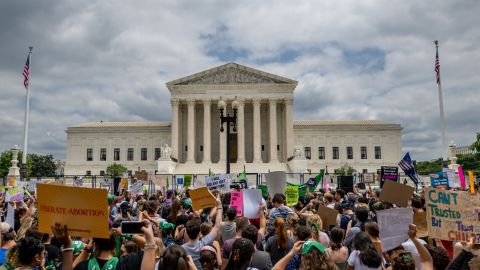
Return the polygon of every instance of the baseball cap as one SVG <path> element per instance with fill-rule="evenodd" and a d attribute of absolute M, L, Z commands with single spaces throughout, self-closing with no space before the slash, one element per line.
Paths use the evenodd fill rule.
<path fill-rule="evenodd" d="M 8 223 L 4 222 L 0 223 L 0 230 L 1 234 L 2 234 L 6 233 L 10 231 L 11 227 Z"/>

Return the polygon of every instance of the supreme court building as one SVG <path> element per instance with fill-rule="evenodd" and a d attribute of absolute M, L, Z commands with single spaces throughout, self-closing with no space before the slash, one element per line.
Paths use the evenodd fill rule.
<path fill-rule="evenodd" d="M 314 173 L 327 167 L 330 172 L 337 168 L 351 166 L 360 172 L 375 172 L 383 165 L 396 165 L 401 158 L 401 125 L 375 120 L 294 120 L 293 108 L 294 96 L 297 81 L 233 63 L 223 65 L 166 83 L 171 95 L 172 120 L 168 122 L 94 122 L 75 125 L 67 128 L 67 157 L 65 169 L 65 175 L 103 174 L 107 166 L 115 162 L 124 165 L 131 171 L 142 170 L 179 174 L 188 173 L 208 173 L 209 169 L 216 173 L 225 172 L 227 145 L 226 131 L 220 132 L 219 100 L 226 102 L 226 112 L 233 116 L 234 106 L 237 113 L 236 128 L 231 127 L 230 142 L 231 172 L 241 172 L 245 166 L 247 172 L 258 173 L 279 170 L 290 172 L 303 172 L 309 169 Z"/>

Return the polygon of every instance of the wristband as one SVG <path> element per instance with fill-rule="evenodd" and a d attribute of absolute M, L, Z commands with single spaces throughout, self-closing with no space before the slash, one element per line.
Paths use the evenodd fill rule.
<path fill-rule="evenodd" d="M 73 253 L 74 249 L 73 247 L 70 248 L 63 248 L 61 249 L 62 253 L 72 251 Z"/>
<path fill-rule="evenodd" d="M 147 249 L 156 249 L 157 247 L 156 243 L 154 242 L 149 242 L 151 243 L 146 243 L 144 246 L 145 251 Z"/>

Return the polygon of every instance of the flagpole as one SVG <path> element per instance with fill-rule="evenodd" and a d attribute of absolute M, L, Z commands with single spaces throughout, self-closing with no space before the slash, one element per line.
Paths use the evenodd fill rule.
<path fill-rule="evenodd" d="M 439 104 L 440 110 L 440 121 L 441 135 L 442 151 L 441 153 L 444 160 L 448 159 L 447 158 L 447 154 L 446 137 L 445 132 L 446 134 L 445 127 L 445 119 L 443 101 L 442 89 L 440 75 L 438 78 Z M 435 40 L 436 50 L 436 54 L 438 59 L 438 40 Z"/>
<path fill-rule="evenodd" d="M 22 158 L 21 170 L 22 172 L 22 178 L 25 179 L 27 178 L 27 169 L 26 165 L 27 161 L 27 152 L 28 130 L 29 108 L 29 99 L 30 77 L 32 64 L 31 59 L 32 52 L 33 50 L 33 46 L 30 46 L 29 49 L 28 59 L 29 63 L 29 76 L 28 83 L 26 89 L 26 94 L 25 111 L 24 132 L 24 140 Z"/>

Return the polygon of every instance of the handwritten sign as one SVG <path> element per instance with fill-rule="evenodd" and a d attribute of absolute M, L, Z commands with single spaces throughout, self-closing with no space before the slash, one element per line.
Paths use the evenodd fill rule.
<path fill-rule="evenodd" d="M 379 199 L 385 201 L 395 204 L 402 207 L 408 207 L 408 202 L 412 195 L 415 188 L 403 184 L 392 181 L 386 181 L 382 189 Z"/>
<path fill-rule="evenodd" d="M 193 210 L 197 211 L 201 209 L 212 207 L 216 206 L 216 199 L 207 187 L 200 187 L 202 188 L 194 189 L 189 191 L 190 197 L 192 201 L 192 206 Z"/>
<path fill-rule="evenodd" d="M 130 184 L 130 188 L 129 189 L 131 194 L 141 194 L 143 191 L 143 184 L 141 180 L 136 180 L 138 181 L 131 185 Z"/>
<path fill-rule="evenodd" d="M 480 194 L 474 194 L 464 191 L 449 191 L 431 188 L 427 188 L 425 195 L 427 211 L 427 220 L 429 236 L 433 238 L 452 241 L 464 241 L 468 242 L 471 236 L 475 236 L 477 243 L 480 243 L 480 222 L 479 218 L 480 206 Z"/>
<path fill-rule="evenodd" d="M 244 216 L 250 219 L 260 218 L 260 212 L 259 207 L 261 203 L 262 205 L 262 195 L 260 190 L 258 189 L 244 189 L 243 191 L 242 189 L 243 197 L 243 212 Z"/>
<path fill-rule="evenodd" d="M 297 204 L 298 203 L 299 195 L 299 190 L 298 186 L 287 186 L 285 190 L 285 193 L 287 206 L 293 206 Z"/>
<path fill-rule="evenodd" d="M 393 208 L 388 210 L 377 211 L 377 219 L 379 230 L 380 237 L 382 244 L 382 251 L 384 252 L 388 251 L 397 247 L 407 239 L 408 239 L 408 234 L 409 224 L 412 224 L 413 220 L 413 213 L 412 209 L 408 208 Z"/>
<path fill-rule="evenodd" d="M 363 173 L 362 176 L 362 182 L 365 183 L 370 184 L 374 184 L 375 182 L 375 174 L 373 173 Z"/>
<path fill-rule="evenodd" d="M 41 184 L 37 184 L 37 203 L 38 211 L 39 231 L 45 233 L 51 233 L 51 227 L 57 222 L 66 225 L 71 236 L 84 237 L 109 238 L 107 190 L 103 189 L 98 189 L 75 187 Z"/>
<path fill-rule="evenodd" d="M 433 173 L 429 175 L 430 177 L 431 186 L 434 187 L 448 187 L 449 182 L 448 178 L 448 174 L 445 172 L 436 172 L 438 173 Z"/>
<path fill-rule="evenodd" d="M 229 190 L 229 185 L 231 177 L 231 175 L 227 174 L 215 174 L 217 175 L 209 176 L 205 176 L 205 184 L 208 189 L 212 191 L 219 189 L 223 192 L 228 192 Z"/>
<path fill-rule="evenodd" d="M 237 212 L 237 216 L 243 216 L 243 193 L 240 191 L 232 191 L 231 194 L 230 204 L 230 208 L 235 208 Z"/>
<path fill-rule="evenodd" d="M 279 193 L 284 194 L 287 180 L 286 173 L 285 171 L 276 171 L 265 174 L 266 179 L 266 183 L 268 188 L 269 195 L 273 198 L 273 196 L 277 193 Z"/>
<path fill-rule="evenodd" d="M 443 171 L 444 172 L 447 174 L 448 182 L 448 186 L 452 188 L 456 187 L 455 186 L 455 171 L 452 169 L 444 168 Z"/>

